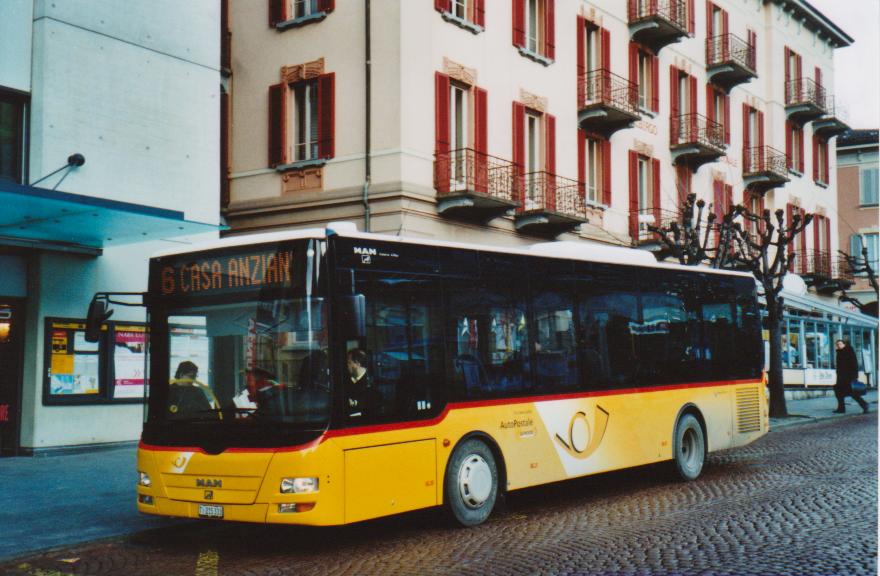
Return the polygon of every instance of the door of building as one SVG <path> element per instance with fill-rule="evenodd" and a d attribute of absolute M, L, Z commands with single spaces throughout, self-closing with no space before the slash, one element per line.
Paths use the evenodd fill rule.
<path fill-rule="evenodd" d="M 16 455 L 19 449 L 20 427 L 21 375 L 23 347 L 24 310 L 23 301 L 0 297 L 0 456 Z"/>

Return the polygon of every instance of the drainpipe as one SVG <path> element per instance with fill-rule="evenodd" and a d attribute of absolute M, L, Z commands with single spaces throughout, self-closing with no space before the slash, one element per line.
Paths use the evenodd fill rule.
<path fill-rule="evenodd" d="M 365 0 L 365 86 L 366 90 L 365 95 L 365 179 L 362 192 L 362 201 L 364 209 L 364 232 L 370 232 L 371 228 L 371 216 L 369 200 L 369 191 L 371 180 L 371 36 L 370 13 L 370 0 Z"/>

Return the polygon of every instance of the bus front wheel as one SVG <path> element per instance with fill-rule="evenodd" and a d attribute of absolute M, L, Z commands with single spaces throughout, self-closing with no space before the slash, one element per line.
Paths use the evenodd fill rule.
<path fill-rule="evenodd" d="M 680 418 L 675 428 L 673 443 L 674 453 L 673 457 L 675 473 L 682 479 L 686 481 L 695 480 L 700 474 L 704 464 L 706 451 L 706 445 L 704 433 L 699 421 L 692 413 L 685 413 Z"/>
<path fill-rule="evenodd" d="M 490 448 L 482 441 L 475 439 L 469 439 L 459 445 L 454 449 L 447 466 L 444 482 L 445 507 L 449 517 L 462 526 L 475 526 L 485 521 L 494 509 L 498 491 L 498 472 L 494 456 Z"/>

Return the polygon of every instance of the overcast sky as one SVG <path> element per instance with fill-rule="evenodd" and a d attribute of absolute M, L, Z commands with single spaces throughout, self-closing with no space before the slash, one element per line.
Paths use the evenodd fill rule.
<path fill-rule="evenodd" d="M 845 105 L 849 112 L 848 124 L 854 129 L 880 128 L 880 0 L 808 0 L 808 2 L 830 19 L 855 41 L 850 47 L 835 49 L 835 81 L 834 92 L 838 103 Z"/>

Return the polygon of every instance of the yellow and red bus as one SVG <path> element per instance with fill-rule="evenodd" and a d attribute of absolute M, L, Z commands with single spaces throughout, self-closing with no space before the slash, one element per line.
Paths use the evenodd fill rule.
<path fill-rule="evenodd" d="M 442 505 L 456 522 L 472 526 L 486 520 L 502 493 L 550 482 L 664 461 L 685 481 L 698 478 L 708 452 L 745 445 L 768 432 L 760 320 L 753 277 L 745 274 L 659 263 L 647 252 L 582 243 L 550 242 L 522 248 L 502 248 L 358 233 L 351 225 L 330 225 L 326 228 L 225 238 L 194 251 L 165 253 L 152 259 L 147 302 L 150 328 L 149 395 L 138 459 L 137 509 L 147 514 L 253 522 L 338 525 Z"/>

